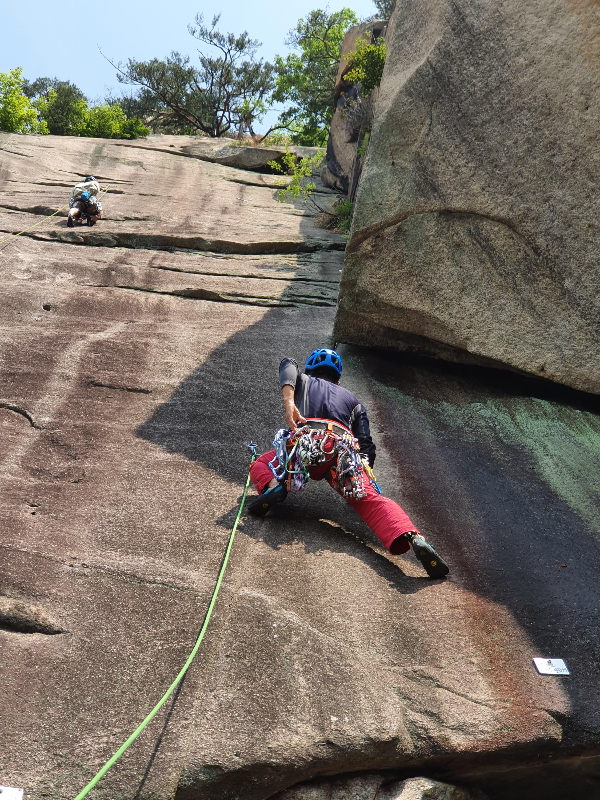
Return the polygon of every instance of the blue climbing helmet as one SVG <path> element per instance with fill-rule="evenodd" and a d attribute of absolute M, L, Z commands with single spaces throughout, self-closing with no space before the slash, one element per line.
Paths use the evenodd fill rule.
<path fill-rule="evenodd" d="M 85 178 L 85 182 L 91 182 L 96 180 L 94 176 L 86 176 Z"/>
<path fill-rule="evenodd" d="M 342 373 L 342 361 L 340 355 L 334 350 L 327 348 L 321 348 L 313 351 L 309 356 L 305 365 L 305 372 L 309 373 L 318 368 L 326 367 L 334 370 L 339 378 Z"/>

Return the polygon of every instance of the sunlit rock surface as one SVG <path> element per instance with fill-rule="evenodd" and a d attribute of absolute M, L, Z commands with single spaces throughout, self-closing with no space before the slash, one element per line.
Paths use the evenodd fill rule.
<path fill-rule="evenodd" d="M 600 98 L 600 8 L 584 0 L 510 0 L 499 4 L 444 0 L 398 0 L 387 34 L 388 53 L 365 164 L 361 178 L 341 288 L 335 337 L 346 342 L 387 346 L 456 361 L 503 366 L 536 375 L 589 392 L 600 393 L 600 293 L 600 227 L 597 204 L 600 164 L 599 116 Z"/>
<path fill-rule="evenodd" d="M 190 158 L 179 151 L 194 140 L 164 137 L 134 143 L 1 135 L 0 237 L 38 225 L 0 248 L 0 513 L 0 648 L 0 785 L 25 787 L 27 798 L 72 800 L 153 707 L 184 664 L 200 629 L 246 480 L 249 438 L 266 450 L 283 419 L 276 367 L 284 354 L 302 361 L 314 346 L 330 342 L 344 240 L 317 228 L 302 209 L 276 203 L 270 177 Z M 387 783 L 415 776 L 439 779 L 507 800 L 559 797 L 575 785 L 585 798 L 597 797 L 600 698 L 597 692 L 600 426 L 597 409 L 586 397 L 567 392 L 558 395 L 499 373 L 405 361 L 369 350 L 342 346 L 345 384 L 366 403 L 378 446 L 377 477 L 385 493 L 399 501 L 452 565 L 448 581 L 429 581 L 411 555 L 391 557 L 329 486 L 312 485 L 261 520 L 243 518 L 216 608 L 202 647 L 179 692 L 95 789 L 93 796 L 110 800 L 261 800 L 314 778 L 384 770 Z M 111 188 L 103 200 L 107 217 L 92 228 L 67 229 L 64 213 L 45 221 L 44 216 L 64 204 L 72 183 L 90 172 Z M 566 658 L 570 678 L 541 678 L 531 664 L 536 656 Z"/>

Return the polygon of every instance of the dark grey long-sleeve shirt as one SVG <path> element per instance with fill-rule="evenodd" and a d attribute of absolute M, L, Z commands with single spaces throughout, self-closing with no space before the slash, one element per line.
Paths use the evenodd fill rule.
<path fill-rule="evenodd" d="M 279 368 L 280 386 L 289 385 L 294 388 L 294 401 L 300 413 L 304 417 L 327 419 L 339 422 L 350 429 L 360 444 L 360 451 L 366 455 L 372 468 L 375 460 L 376 448 L 371 437 L 366 409 L 350 391 L 336 384 L 301 373 L 296 360 L 284 357 Z"/>

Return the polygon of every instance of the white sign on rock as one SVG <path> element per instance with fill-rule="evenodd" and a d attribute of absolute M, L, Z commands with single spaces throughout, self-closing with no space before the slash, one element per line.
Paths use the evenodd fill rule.
<path fill-rule="evenodd" d="M 24 790 L 19 788 L 4 786 L 0 786 L 0 800 L 23 800 L 23 794 Z"/>
<path fill-rule="evenodd" d="M 543 675 L 570 675 L 569 669 L 563 659 L 556 659 L 534 658 L 533 661 L 538 672 Z"/>

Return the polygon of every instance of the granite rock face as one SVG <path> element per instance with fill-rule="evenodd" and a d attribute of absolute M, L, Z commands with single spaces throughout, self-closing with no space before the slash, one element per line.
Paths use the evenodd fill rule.
<path fill-rule="evenodd" d="M 305 209 L 276 202 L 273 177 L 189 157 L 189 137 L 156 137 L 134 142 L 2 134 L 0 141 L 0 240 L 25 230 L 0 249 L 0 785 L 25 787 L 27 800 L 72 800 L 154 706 L 184 664 L 200 630 L 247 477 L 249 438 L 266 450 L 284 419 L 276 368 L 284 354 L 302 361 L 313 348 L 331 342 L 344 239 L 317 228 Z M 587 800 L 597 800 L 600 757 L 600 698 L 597 688 L 600 629 L 598 618 L 600 423 L 597 411 L 576 397 L 539 396 L 539 385 L 512 387 L 486 374 L 453 372 L 442 362 L 414 365 L 370 350 L 342 346 L 343 383 L 366 403 L 377 448 L 376 476 L 385 494 L 398 501 L 452 566 L 447 581 L 430 581 L 413 555 L 391 556 L 329 485 L 313 484 L 260 519 L 243 517 L 208 632 L 182 686 L 89 796 L 109 800 L 261 800 L 313 779 L 347 780 L 384 770 L 386 787 L 415 775 L 483 790 L 494 800 L 563 800 L 572 786 Z M 67 229 L 64 206 L 72 184 L 91 173 L 106 187 L 105 218 L 92 228 Z M 536 656 L 563 657 L 573 672 L 569 678 L 544 678 L 531 665 Z"/>
<path fill-rule="evenodd" d="M 583 0 L 534 0 L 530 2 L 474 3 L 463 0 L 398 0 L 387 34 L 388 54 L 355 212 L 341 288 L 335 335 L 341 341 L 382 345 L 464 362 L 501 365 L 594 393 L 600 392 L 600 351 L 597 346 L 600 324 L 600 223 L 597 211 L 597 188 L 600 181 L 600 71 L 600 8 Z"/>

